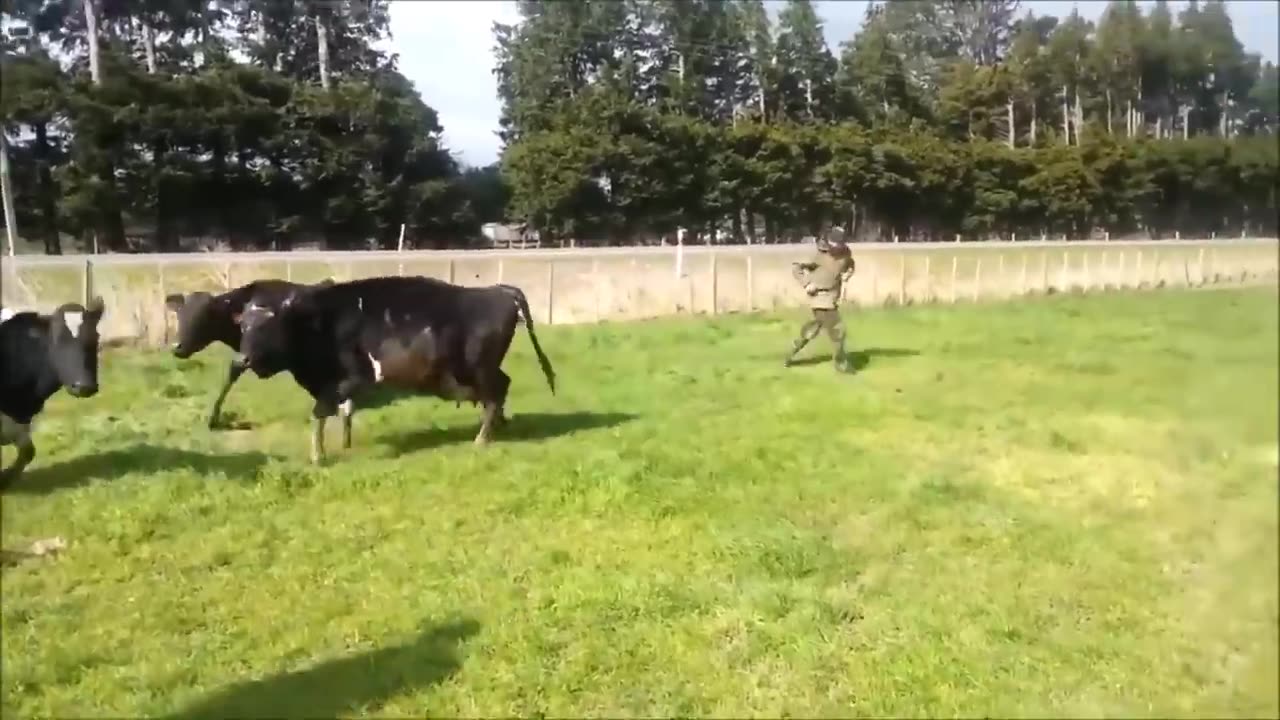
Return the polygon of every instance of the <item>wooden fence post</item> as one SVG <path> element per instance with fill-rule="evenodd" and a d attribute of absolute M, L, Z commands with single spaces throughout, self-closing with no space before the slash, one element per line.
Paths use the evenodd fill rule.
<path fill-rule="evenodd" d="M 926 254 L 925 258 L 924 277 L 925 275 L 924 300 L 927 302 L 932 302 L 933 300 L 931 284 L 931 255 Z"/>
<path fill-rule="evenodd" d="M 952 263 L 950 285 L 950 301 L 953 305 L 958 300 L 958 289 L 957 285 L 958 281 L 958 256 L 954 255 L 952 257 L 953 262 Z"/>
<path fill-rule="evenodd" d="M 1046 251 L 1041 254 L 1042 260 L 1041 285 L 1041 292 L 1046 294 L 1049 289 L 1047 251 Z"/>
<path fill-rule="evenodd" d="M 160 305 L 162 322 L 162 341 L 163 345 L 168 346 L 169 327 L 167 307 L 165 300 L 167 296 L 165 279 L 164 266 L 163 262 L 157 261 L 156 265 L 157 269 L 159 290 Z"/>
<path fill-rule="evenodd" d="M 292 282 L 292 273 L 293 267 L 292 260 L 287 258 L 285 262 L 286 280 Z"/>
<path fill-rule="evenodd" d="M 548 260 L 547 267 L 547 295 L 546 299 L 547 315 L 547 324 L 553 324 L 554 296 L 554 260 Z"/>
<path fill-rule="evenodd" d="M 1119 260 L 1119 279 L 1118 281 L 1121 288 L 1127 287 L 1126 270 L 1126 253 L 1121 249 Z"/>
<path fill-rule="evenodd" d="M 748 311 L 752 312 L 756 309 L 754 295 L 754 284 L 753 261 L 752 256 L 748 254 L 746 258 L 746 288 Z"/>
<path fill-rule="evenodd" d="M 1093 288 L 1092 274 L 1089 262 L 1089 258 L 1087 250 L 1084 253 L 1082 260 L 1082 265 L 1084 277 L 1084 291 L 1089 293 Z"/>
<path fill-rule="evenodd" d="M 906 253 L 900 255 L 899 293 L 898 294 L 899 306 L 906 305 Z"/>
<path fill-rule="evenodd" d="M 593 290 L 593 302 L 594 306 L 595 322 L 599 323 L 602 318 L 600 303 L 599 261 L 598 258 L 593 258 L 591 269 L 591 279 Z"/>
<path fill-rule="evenodd" d="M 455 259 L 451 257 L 448 262 L 447 271 L 447 282 L 451 284 L 456 284 L 456 263 Z"/>
<path fill-rule="evenodd" d="M 1023 252 L 1021 262 L 1021 267 L 1019 279 L 1019 295 L 1025 295 L 1027 292 L 1027 273 L 1028 263 L 1027 254 Z"/>
<path fill-rule="evenodd" d="M 1062 256 L 1062 265 L 1060 269 L 1060 290 L 1064 292 L 1068 291 L 1067 277 L 1067 273 L 1069 266 L 1069 259 L 1068 252 L 1064 249 Z"/>
<path fill-rule="evenodd" d="M 982 258 L 980 254 L 977 258 L 976 263 L 975 275 L 973 287 L 971 291 L 971 296 L 973 301 L 976 302 L 979 300 L 982 272 Z"/>
<path fill-rule="evenodd" d="M 504 279 L 504 261 L 500 256 L 498 260 L 497 273 L 497 283 L 502 284 Z"/>
<path fill-rule="evenodd" d="M 718 266 L 717 255 L 713 250 L 710 254 L 710 275 L 711 313 L 713 316 L 718 314 Z M 843 286 L 842 288 L 842 297 L 843 295 Z"/>
<path fill-rule="evenodd" d="M 83 270 L 82 283 L 82 295 L 83 299 L 82 304 L 86 305 L 92 300 L 94 289 L 92 260 L 86 258 Z"/>
<path fill-rule="evenodd" d="M 1201 247 L 1198 252 L 1197 261 L 1197 274 L 1200 286 L 1205 284 L 1205 267 L 1204 260 L 1205 252 L 1203 247 Z"/>

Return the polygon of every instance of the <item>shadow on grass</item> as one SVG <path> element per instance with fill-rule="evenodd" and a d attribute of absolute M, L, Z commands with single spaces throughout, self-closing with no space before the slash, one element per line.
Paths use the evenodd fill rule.
<path fill-rule="evenodd" d="M 513 414 L 505 425 L 494 428 L 493 443 L 541 440 L 585 430 L 617 426 L 639 417 L 628 413 L 600 413 L 580 411 L 564 413 L 529 413 Z M 473 441 L 479 429 L 479 411 L 474 424 L 455 425 L 450 427 L 415 430 L 379 439 L 398 453 L 402 453 L 429 449 L 449 444 Z"/>
<path fill-rule="evenodd" d="M 877 358 L 909 357 L 920 355 L 918 351 L 910 349 L 898 348 L 878 348 L 874 347 L 858 350 L 852 350 L 847 353 L 853 370 L 861 370 L 868 366 Z M 794 360 L 791 364 L 796 367 L 810 366 L 833 361 L 833 354 L 827 353 Z"/>
<path fill-rule="evenodd" d="M 364 389 L 354 401 L 356 411 L 377 409 L 393 405 L 402 400 L 421 396 L 409 391 L 383 384 L 379 384 Z M 245 418 L 237 411 L 222 409 L 217 422 L 211 429 L 215 431 L 230 431 L 248 430 L 256 428 L 256 423 Z"/>
<path fill-rule="evenodd" d="M 458 645 L 479 631 L 479 622 L 467 619 L 429 627 L 409 642 L 327 661 L 303 670 L 282 673 L 259 680 L 246 681 L 226 687 L 166 717 L 185 720 L 199 718 L 256 718 L 289 717 L 327 718 L 350 715 L 363 709 L 374 710 L 389 699 L 405 691 L 439 684 L 461 668 Z"/>
<path fill-rule="evenodd" d="M 5 490 L 6 494 L 12 493 L 40 495 L 103 480 L 113 480 L 130 473 L 148 473 L 187 467 L 201 474 L 222 473 L 232 479 L 254 479 L 258 469 L 270 460 L 271 456 L 257 452 L 229 453 L 206 453 L 153 445 L 143 443 L 125 448 L 87 455 L 47 465 L 40 465 L 38 457 L 19 479 Z"/>

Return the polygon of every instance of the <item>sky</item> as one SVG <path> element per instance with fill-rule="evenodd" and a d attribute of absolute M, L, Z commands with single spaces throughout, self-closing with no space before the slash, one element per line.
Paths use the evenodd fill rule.
<path fill-rule="evenodd" d="M 501 145 L 497 132 L 500 107 L 495 90 L 492 23 L 517 23 L 519 18 L 514 2 L 505 0 L 399 0 L 391 3 L 391 50 L 399 55 L 401 71 L 414 83 L 425 101 L 439 113 L 446 144 L 465 165 L 484 166 L 497 160 Z M 1267 60 L 1278 61 L 1277 28 L 1280 23 L 1280 3 L 1275 0 L 1228 0 L 1229 11 L 1237 35 L 1247 51 L 1258 52 Z M 814 3 L 823 22 L 827 44 L 838 57 L 841 43 L 850 38 L 860 26 L 867 0 L 818 0 Z M 1097 20 L 1107 4 L 1101 0 L 1023 0 L 1020 13 L 1030 10 L 1039 15 L 1067 16 L 1075 6 L 1086 19 Z M 775 18 L 783 2 L 765 0 Z M 1176 17 L 1185 2 L 1170 2 Z M 1148 0 L 1138 3 L 1146 9 L 1154 2 Z"/>

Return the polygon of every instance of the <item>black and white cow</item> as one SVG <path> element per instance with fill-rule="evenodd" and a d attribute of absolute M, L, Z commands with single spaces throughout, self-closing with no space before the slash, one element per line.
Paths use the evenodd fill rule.
<path fill-rule="evenodd" d="M 165 298 L 167 308 L 175 313 L 177 320 L 177 340 L 172 347 L 173 354 L 180 359 L 187 359 L 217 341 L 225 344 L 235 352 L 230 362 L 226 378 L 215 400 L 208 419 L 209 429 L 217 428 L 223 402 L 231 387 L 245 371 L 246 367 L 239 353 L 241 340 L 240 315 L 250 301 L 261 307 L 276 308 L 294 291 L 307 285 L 276 279 L 254 281 L 218 295 L 200 291 L 185 294 L 170 294 Z M 326 279 L 317 286 L 333 284 L 332 279 Z"/>
<path fill-rule="evenodd" d="M 277 309 L 247 305 L 242 317 L 243 339 L 240 347 L 246 363 L 261 378 L 286 370 L 314 399 L 311 458 L 318 464 L 324 457 L 323 431 L 326 419 L 341 411 L 343 422 L 343 448 L 350 448 L 352 399 L 362 389 L 381 382 L 416 393 L 482 404 L 482 422 L 475 443 L 488 443 L 494 425 L 501 422 L 511 379 L 500 369 L 518 323 L 522 319 L 551 392 L 555 392 L 555 374 L 536 337 L 527 300 L 520 289 L 509 285 L 463 287 L 428 277 L 375 277 L 297 291 Z"/>
<path fill-rule="evenodd" d="M 16 445 L 18 456 L 11 466 L 0 471 L 0 489 L 19 477 L 37 453 L 31 438 L 31 424 L 50 397 L 61 388 L 76 398 L 90 398 L 98 392 L 98 324 L 104 311 L 102 298 L 94 298 L 87 307 L 74 303 L 63 304 L 50 314 L 5 311 L 0 317 L 0 446 Z"/>

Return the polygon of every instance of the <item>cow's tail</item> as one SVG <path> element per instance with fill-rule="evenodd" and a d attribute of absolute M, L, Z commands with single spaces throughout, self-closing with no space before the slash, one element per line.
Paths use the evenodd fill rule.
<path fill-rule="evenodd" d="M 538 340 L 534 329 L 532 315 L 525 295 L 521 289 L 511 285 L 499 284 L 498 287 L 511 296 L 517 307 L 518 314 L 526 329 L 544 376 L 553 395 L 555 394 L 555 373 L 548 358 L 541 347 Z"/>

